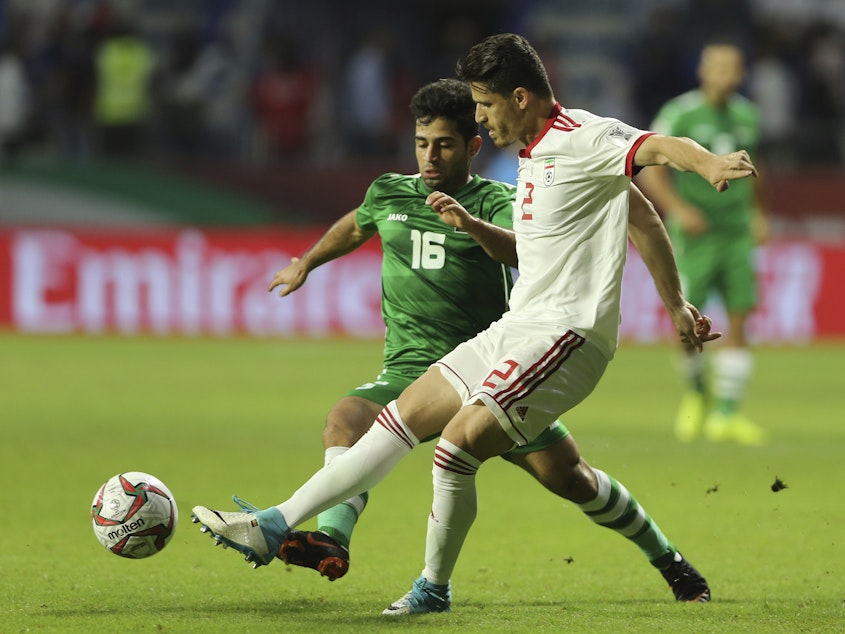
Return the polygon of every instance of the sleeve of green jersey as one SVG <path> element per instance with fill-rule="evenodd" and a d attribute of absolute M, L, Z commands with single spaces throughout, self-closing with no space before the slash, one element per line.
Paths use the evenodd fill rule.
<path fill-rule="evenodd" d="M 515 198 L 516 188 L 508 184 L 496 182 L 487 196 L 484 201 L 482 218 L 498 226 L 508 229 L 512 229 L 513 205 Z"/>
<path fill-rule="evenodd" d="M 359 205 L 356 215 L 356 222 L 359 227 L 366 231 L 377 231 L 377 226 L 375 218 L 377 207 L 377 202 L 383 191 L 384 187 L 384 181 L 387 175 L 382 175 L 370 184 L 366 192 L 363 202 Z"/>

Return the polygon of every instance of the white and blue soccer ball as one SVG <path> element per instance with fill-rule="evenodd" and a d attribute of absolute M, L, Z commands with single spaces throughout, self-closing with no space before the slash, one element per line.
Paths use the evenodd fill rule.
<path fill-rule="evenodd" d="M 174 496 L 161 480 L 145 472 L 132 471 L 118 474 L 110 478 L 99 489 L 92 500 L 91 515 L 94 533 L 101 544 L 110 551 L 122 557 L 137 559 L 149 557 L 161 551 L 171 539 L 177 526 L 178 511 Z"/>

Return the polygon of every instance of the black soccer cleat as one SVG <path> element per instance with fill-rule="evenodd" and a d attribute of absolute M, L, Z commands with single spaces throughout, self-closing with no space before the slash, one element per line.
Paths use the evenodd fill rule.
<path fill-rule="evenodd" d="M 678 552 L 675 556 L 675 560 L 665 569 L 660 571 L 664 578 L 669 584 L 677 601 L 688 602 L 709 602 L 711 598 L 710 589 L 704 577 Z"/>
<path fill-rule="evenodd" d="M 326 533 L 322 531 L 298 531 L 294 530 L 289 533 L 279 549 L 278 557 L 287 564 L 311 568 L 316 570 L 322 575 L 333 581 L 345 575 L 349 567 L 349 551 Z"/>

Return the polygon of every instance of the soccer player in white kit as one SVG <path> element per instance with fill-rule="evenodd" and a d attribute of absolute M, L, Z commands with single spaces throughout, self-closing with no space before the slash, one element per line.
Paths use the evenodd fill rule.
<path fill-rule="evenodd" d="M 744 151 L 718 157 L 688 139 L 658 136 L 584 111 L 563 109 L 555 100 L 544 69 L 533 47 L 521 36 L 500 33 L 475 45 L 458 67 L 459 77 L 470 84 L 476 104 L 476 119 L 490 131 L 490 137 L 499 148 L 522 142 L 514 220 L 520 274 L 511 296 L 509 312 L 483 332 L 446 355 L 382 410 L 372 428 L 350 449 L 321 470 L 284 503 L 262 510 L 241 505 L 247 512 L 234 513 L 194 507 L 194 518 L 219 541 L 234 547 L 259 565 L 269 563 L 290 528 L 337 502 L 369 488 L 382 479 L 421 439 L 442 431 L 433 456 L 434 499 L 429 519 L 424 570 L 409 592 L 384 611 L 388 614 L 441 612 L 450 610 L 450 577 L 476 512 L 475 475 L 481 463 L 537 436 L 559 415 L 575 406 L 593 390 L 617 347 L 622 274 L 627 250 L 628 196 L 631 177 L 639 166 L 658 164 L 698 173 L 721 191 L 731 179 L 749 177 L 757 172 Z M 642 256 L 659 260 L 665 275 L 655 277 L 656 287 L 682 340 L 698 348 L 719 334 L 710 332 L 709 320 L 684 299 L 670 249 Z M 587 514 L 614 514 L 617 501 L 607 499 L 607 484 L 578 456 L 588 475 L 572 497 Z M 700 594 L 684 600 L 708 601 L 711 593 L 702 577 L 676 552 L 680 573 L 701 581 Z M 461 215 L 455 199 L 436 192 L 428 198 L 436 213 Z"/>

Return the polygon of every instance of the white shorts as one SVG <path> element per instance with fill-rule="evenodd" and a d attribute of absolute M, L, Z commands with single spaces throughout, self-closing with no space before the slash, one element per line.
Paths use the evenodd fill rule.
<path fill-rule="evenodd" d="M 579 403 L 593 391 L 607 366 L 608 360 L 598 349 L 581 336 L 559 325 L 521 322 L 511 319 L 509 313 L 474 338 L 460 345 L 434 364 L 457 391 L 465 405 L 481 402 L 491 410 L 508 436 L 518 445 L 525 445 L 545 430 L 559 416 Z"/>

